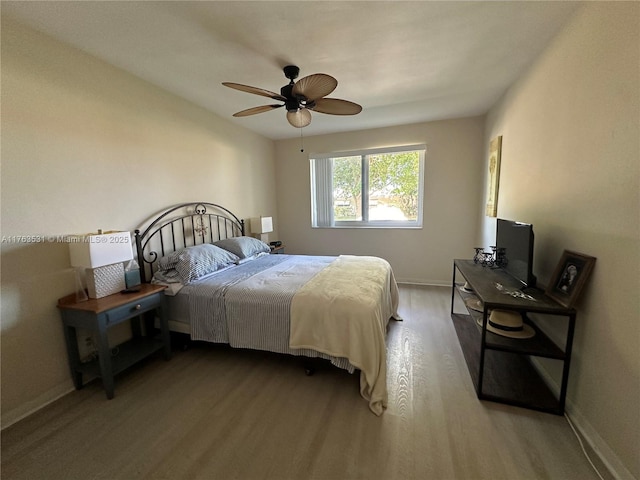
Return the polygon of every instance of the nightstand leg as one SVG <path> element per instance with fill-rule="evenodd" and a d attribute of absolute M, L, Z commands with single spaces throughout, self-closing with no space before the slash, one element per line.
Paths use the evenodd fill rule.
<path fill-rule="evenodd" d="M 162 340 L 164 345 L 163 352 L 165 360 L 169 360 L 171 357 L 171 344 L 170 333 L 168 323 L 166 304 L 166 299 L 163 295 L 161 306 L 158 310 L 159 312 L 160 327 Z"/>
<path fill-rule="evenodd" d="M 114 396 L 114 382 L 112 364 L 110 348 L 109 348 L 106 328 L 101 324 L 98 334 L 98 343 L 99 361 L 102 380 L 106 395 L 108 399 L 112 399 Z"/>
<path fill-rule="evenodd" d="M 64 327 L 64 333 L 68 356 L 68 360 L 74 386 L 78 390 L 82 388 L 82 373 L 79 372 L 77 368 L 80 362 L 79 355 L 79 351 L 77 341 L 77 336 L 75 327 L 66 325 Z"/>

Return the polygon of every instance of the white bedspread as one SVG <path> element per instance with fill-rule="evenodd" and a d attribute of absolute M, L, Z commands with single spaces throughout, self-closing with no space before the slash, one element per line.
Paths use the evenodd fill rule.
<path fill-rule="evenodd" d="M 351 363 L 361 370 L 360 393 L 369 403 L 370 409 L 377 415 L 381 415 L 387 405 L 386 370 L 386 330 L 389 319 L 393 316 L 397 318 L 398 288 L 389 263 L 381 258 L 361 256 L 340 256 L 303 286 L 294 296 L 291 305 L 290 348 L 310 348 L 334 356 L 348 358 Z"/>

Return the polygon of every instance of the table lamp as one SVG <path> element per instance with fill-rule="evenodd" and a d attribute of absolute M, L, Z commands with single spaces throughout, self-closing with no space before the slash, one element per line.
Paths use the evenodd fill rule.
<path fill-rule="evenodd" d="M 258 218 L 252 218 L 250 224 L 251 222 L 251 232 L 258 235 L 263 242 L 268 243 L 268 233 L 273 231 L 273 224 L 272 217 L 262 217 Z"/>
<path fill-rule="evenodd" d="M 89 298 L 101 298 L 118 292 L 125 289 L 125 275 L 123 262 L 133 259 L 131 243 L 131 236 L 129 232 L 113 231 L 103 233 L 100 229 L 97 234 L 92 234 L 77 236 L 77 241 L 69 243 L 71 262 L 72 266 L 85 269 L 88 294 Z"/>

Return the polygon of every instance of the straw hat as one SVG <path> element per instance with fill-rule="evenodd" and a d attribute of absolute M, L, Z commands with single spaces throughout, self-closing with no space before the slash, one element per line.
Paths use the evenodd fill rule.
<path fill-rule="evenodd" d="M 483 312 L 484 308 L 483 304 L 477 297 L 473 296 L 464 300 L 465 303 L 467 307 L 471 309 L 479 312 Z"/>
<path fill-rule="evenodd" d="M 464 292 L 469 293 L 473 293 L 474 291 L 471 287 L 468 282 L 465 282 L 465 284 L 459 288 Z"/>
<path fill-rule="evenodd" d="M 493 333 L 510 338 L 521 339 L 531 338 L 535 335 L 535 331 L 530 325 L 524 324 L 521 313 L 504 310 L 492 310 L 488 319 L 487 326 L 487 330 Z M 482 327 L 482 319 L 478 317 L 477 322 Z"/>

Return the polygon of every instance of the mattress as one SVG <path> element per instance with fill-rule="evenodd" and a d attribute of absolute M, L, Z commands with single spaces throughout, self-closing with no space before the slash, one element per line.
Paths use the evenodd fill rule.
<path fill-rule="evenodd" d="M 320 271 L 334 261 L 338 257 L 294 255 L 266 255 L 182 287 L 175 295 L 167 297 L 170 330 L 189 334 L 193 340 L 228 344 L 233 347 L 253 349 L 328 360 L 337 367 L 352 373 L 357 369 L 345 358 L 332 356 L 310 349 L 293 349 L 289 347 L 290 327 L 290 305 L 295 292 Z"/>

